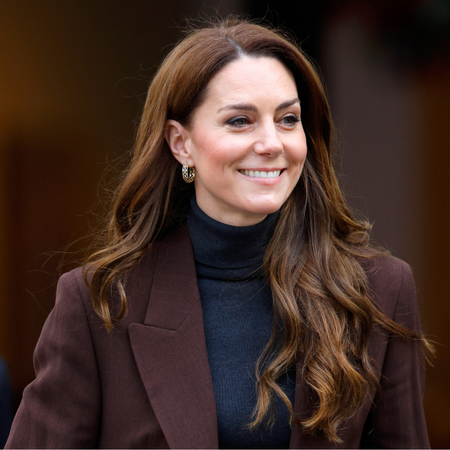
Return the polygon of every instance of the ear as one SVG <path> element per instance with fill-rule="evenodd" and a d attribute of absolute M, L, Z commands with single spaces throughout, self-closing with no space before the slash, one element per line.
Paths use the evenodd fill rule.
<path fill-rule="evenodd" d="M 187 144 L 189 140 L 189 131 L 178 122 L 174 120 L 169 120 L 166 122 L 165 133 L 165 138 L 168 145 L 171 151 L 174 156 L 182 165 L 186 164 L 191 167 L 194 165 L 193 160 L 190 154 L 189 147 Z"/>

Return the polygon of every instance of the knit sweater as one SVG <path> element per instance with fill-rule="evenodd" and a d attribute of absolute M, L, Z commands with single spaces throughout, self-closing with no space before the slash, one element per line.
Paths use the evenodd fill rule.
<path fill-rule="evenodd" d="M 276 397 L 275 407 L 276 421 L 272 429 L 262 425 L 252 432 L 246 428 L 256 404 L 256 392 L 255 369 L 256 363 L 271 335 L 274 321 L 272 295 L 261 268 L 265 249 L 272 235 L 278 213 L 270 214 L 262 222 L 252 226 L 236 227 L 217 222 L 201 211 L 193 198 L 188 218 L 188 225 L 194 251 L 199 290 L 202 306 L 206 343 L 216 404 L 220 448 L 288 448 L 290 437 L 289 412 L 283 401 Z M 295 389 L 295 371 L 293 367 L 289 372 L 281 377 L 278 382 L 293 404 Z"/>

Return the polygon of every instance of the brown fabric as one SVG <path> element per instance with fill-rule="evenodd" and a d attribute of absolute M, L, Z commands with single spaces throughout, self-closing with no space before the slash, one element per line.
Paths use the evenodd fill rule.
<path fill-rule="evenodd" d="M 65 275 L 59 281 L 55 306 L 44 327 L 35 352 L 36 380 L 26 388 L 6 448 L 217 448 L 218 444 L 215 404 L 207 357 L 200 300 L 197 287 L 193 254 L 187 229 L 180 229 L 155 245 L 128 277 L 126 287 L 129 300 L 128 314 L 109 335 L 93 311 L 80 268 Z M 424 381 L 424 363 L 417 343 L 387 337 L 374 330 L 370 343 L 370 352 L 381 371 L 382 395 L 366 401 L 361 411 L 347 423 L 340 435 L 343 440 L 342 448 L 372 447 L 417 448 L 429 447 L 422 405 Z M 414 283 L 409 265 L 392 257 L 381 257 L 371 262 L 367 268 L 374 299 L 391 318 L 411 329 L 420 329 Z M 321 434 L 313 437 L 303 434 L 300 426 L 294 425 L 291 438 L 291 448 L 336 448 Z M 308 417 L 314 402 L 302 382 L 300 354 L 294 408 L 299 418 Z"/>

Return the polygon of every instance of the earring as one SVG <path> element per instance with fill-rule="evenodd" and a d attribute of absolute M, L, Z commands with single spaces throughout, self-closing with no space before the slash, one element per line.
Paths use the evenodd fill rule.
<path fill-rule="evenodd" d="M 187 164 L 184 164 L 182 167 L 182 176 L 183 180 L 187 183 L 192 183 L 194 180 L 196 171 L 195 173 L 195 167 L 190 168 Z"/>

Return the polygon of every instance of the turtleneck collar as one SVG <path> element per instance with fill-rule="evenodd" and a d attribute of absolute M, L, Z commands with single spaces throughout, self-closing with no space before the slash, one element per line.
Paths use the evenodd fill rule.
<path fill-rule="evenodd" d="M 255 225 L 240 227 L 228 225 L 217 221 L 205 214 L 196 203 L 195 197 L 193 195 L 187 221 L 191 239 L 193 244 L 195 258 L 197 265 L 197 269 L 202 268 L 218 272 L 214 269 L 228 269 L 240 277 L 248 275 L 261 267 L 265 250 L 272 236 L 279 212 L 271 213 L 261 222 Z M 235 269 L 249 269 L 243 271 Z"/>

